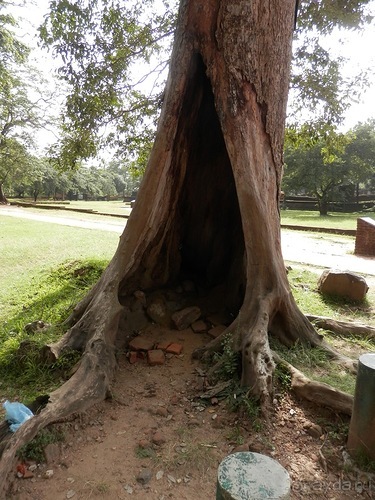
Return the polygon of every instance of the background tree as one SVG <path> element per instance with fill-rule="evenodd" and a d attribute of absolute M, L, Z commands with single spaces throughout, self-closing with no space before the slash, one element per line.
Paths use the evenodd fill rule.
<path fill-rule="evenodd" d="M 345 149 L 344 160 L 351 172 L 351 182 L 355 185 L 357 198 L 358 202 L 359 188 L 361 185 L 366 188 L 375 192 L 375 120 L 374 119 L 364 123 L 359 123 L 351 131 L 350 140 Z"/>
<path fill-rule="evenodd" d="M 8 203 L 4 193 L 4 187 L 11 189 L 15 184 L 19 185 L 25 182 L 29 172 L 32 167 L 32 158 L 23 144 L 12 138 L 8 138 L 3 141 L 2 147 L 0 147 L 0 194 L 2 197 L 2 203 Z"/>
<path fill-rule="evenodd" d="M 285 151 L 285 163 L 283 179 L 283 188 L 287 195 L 296 195 L 303 194 L 316 197 L 320 215 L 327 215 L 330 202 L 336 201 L 342 201 L 345 194 L 345 188 L 352 188 L 346 191 L 352 194 L 359 185 L 369 182 L 374 174 L 374 122 L 370 121 L 366 124 L 360 124 L 346 134 L 335 134 L 331 131 L 328 138 L 319 140 L 310 137 L 307 131 L 309 127 L 303 126 L 298 132 L 294 129 L 288 130 Z"/>
<path fill-rule="evenodd" d="M 27 63 L 28 57 L 30 52 L 29 48 L 18 40 L 14 33 L 16 22 L 13 16 L 7 14 L 7 3 L 0 0 L 0 160 L 2 167 L 0 174 L 0 203 L 7 203 L 4 191 L 4 183 L 20 178 L 20 167 L 26 163 L 18 161 L 21 149 L 31 151 L 35 132 L 45 126 L 51 120 L 46 115 L 46 107 L 50 101 L 51 97 L 44 86 L 39 73 Z M 15 158 L 10 158 L 13 153 L 17 154 Z"/>

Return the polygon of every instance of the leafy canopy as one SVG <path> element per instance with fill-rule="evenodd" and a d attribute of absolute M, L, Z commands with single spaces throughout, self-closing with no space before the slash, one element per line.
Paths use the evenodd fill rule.
<path fill-rule="evenodd" d="M 62 120 L 63 140 L 54 148 L 53 155 L 64 168 L 74 167 L 79 159 L 85 159 L 95 156 L 101 148 L 110 146 L 119 156 L 144 166 L 152 143 L 162 95 L 177 11 L 176 0 L 143 1 L 97 0 L 53 0 L 50 5 L 50 14 L 40 29 L 41 38 L 45 46 L 62 59 L 59 74 L 69 88 Z M 341 59 L 332 59 L 320 42 L 321 36 L 330 34 L 335 29 L 360 29 L 371 20 L 365 9 L 371 0 L 304 0 L 300 2 L 296 34 L 292 86 L 291 122 L 299 126 L 302 109 L 309 124 L 310 133 L 318 129 L 318 136 L 327 133 L 339 123 L 353 96 L 353 85 L 342 77 L 340 70 Z"/>

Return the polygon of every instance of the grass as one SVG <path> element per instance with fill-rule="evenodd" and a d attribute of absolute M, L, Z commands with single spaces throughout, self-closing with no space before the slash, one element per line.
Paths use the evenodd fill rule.
<path fill-rule="evenodd" d="M 12 400 L 16 399 L 28 403 L 40 394 L 44 394 L 57 387 L 66 376 L 79 357 L 79 353 L 69 351 L 52 366 L 44 361 L 41 355 L 41 347 L 46 343 L 54 341 L 63 333 L 62 323 L 75 305 L 85 293 L 97 280 L 115 251 L 118 243 L 118 234 L 110 232 L 68 227 L 5 216 L 1 217 L 0 211 L 0 237 L 1 241 L 0 268 L 0 278 L 2 285 L 0 292 L 0 396 Z M 30 336 L 25 331 L 25 324 L 38 320 L 51 323 L 53 327 Z"/>
<path fill-rule="evenodd" d="M 317 289 L 318 274 L 304 269 L 296 269 L 289 270 L 289 280 L 294 298 L 302 312 L 320 316 L 325 316 L 339 320 L 360 322 L 371 325 L 375 325 L 375 320 L 371 303 L 373 304 L 372 296 L 363 302 L 354 303 L 343 298 L 334 296 L 328 297 L 322 296 Z M 340 368 L 336 364 L 331 362 L 324 350 L 317 348 L 310 348 L 297 343 L 294 347 L 289 349 L 272 340 L 272 347 L 287 361 L 302 371 L 309 377 L 318 381 L 327 383 L 345 392 L 353 394 L 355 386 L 355 376 Z M 347 337 L 340 337 L 329 332 L 319 331 L 331 345 L 344 354 L 355 359 L 363 352 L 373 351 L 375 346 L 374 341 L 352 335 Z M 284 382 L 287 386 L 287 380 L 282 381 L 282 374 L 275 373 L 280 382 Z"/>
<path fill-rule="evenodd" d="M 362 217 L 370 217 L 375 219 L 375 212 L 363 212 L 349 213 L 333 212 L 326 216 L 320 216 L 318 211 L 287 210 L 281 210 L 281 224 L 306 226 L 342 229 L 356 229 L 357 223 L 357 218 Z"/>
<path fill-rule="evenodd" d="M 36 462 L 41 463 L 45 462 L 44 448 L 49 444 L 55 443 L 59 443 L 64 441 L 64 434 L 55 427 L 49 427 L 51 428 L 46 428 L 39 431 L 36 437 L 27 444 L 23 446 L 19 449 L 17 454 L 21 460 L 31 460 Z"/>
<path fill-rule="evenodd" d="M 0 281 L 2 285 L 0 289 L 0 324 L 20 302 L 18 297 L 25 284 L 29 289 L 30 295 L 36 291 L 35 285 L 31 280 L 40 274 L 43 270 L 52 268 L 67 260 L 79 260 L 92 258 L 109 260 L 113 255 L 118 243 L 118 234 L 110 232 L 68 227 L 6 216 L 2 217 L 0 211 L 0 244 L 1 248 L 0 261 Z"/>
<path fill-rule="evenodd" d="M 66 351 L 53 365 L 45 359 L 42 353 L 43 346 L 47 343 L 57 340 L 62 334 L 64 330 L 62 323 L 72 310 L 74 306 L 97 280 L 105 268 L 107 260 L 86 260 L 72 261 L 59 265 L 55 269 L 35 275 L 29 283 L 25 283 L 19 288 L 17 296 L 8 315 L 1 323 L 0 340 L 0 394 L 5 398 L 22 400 L 27 403 L 32 401 L 36 396 L 48 393 L 62 383 L 69 375 L 70 371 L 80 357 L 80 353 L 73 351 Z M 25 324 L 40 319 L 54 326 L 31 335 L 25 331 Z"/>
<path fill-rule="evenodd" d="M 294 298 L 303 313 L 315 315 L 326 316 L 335 319 L 342 319 L 346 321 L 352 321 L 361 322 L 375 326 L 375 320 L 373 306 L 375 299 L 375 290 L 369 290 L 367 299 L 362 302 L 354 303 L 341 297 L 328 296 L 324 296 L 319 293 L 317 287 L 319 276 L 317 273 L 298 267 L 294 267 L 289 272 L 288 276 Z"/>

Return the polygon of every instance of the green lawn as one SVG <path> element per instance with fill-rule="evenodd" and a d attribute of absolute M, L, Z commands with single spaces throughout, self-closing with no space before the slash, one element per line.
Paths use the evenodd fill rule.
<path fill-rule="evenodd" d="M 43 270 L 50 269 L 67 260 L 96 259 L 102 259 L 109 260 L 113 255 L 118 245 L 119 235 L 111 232 L 77 228 L 5 216 L 1 217 L 0 213 L 0 281 L 2 285 L 0 289 L 0 319 L 9 312 L 12 302 L 16 301 L 19 288 L 30 281 L 33 277 Z"/>
<path fill-rule="evenodd" d="M 281 224 L 292 225 L 297 225 L 315 227 L 343 229 L 350 229 L 355 230 L 357 225 L 357 218 L 364 217 L 369 217 L 375 220 L 375 212 L 349 213 L 331 213 L 326 216 L 320 216 L 318 211 L 287 210 L 281 210 Z"/>

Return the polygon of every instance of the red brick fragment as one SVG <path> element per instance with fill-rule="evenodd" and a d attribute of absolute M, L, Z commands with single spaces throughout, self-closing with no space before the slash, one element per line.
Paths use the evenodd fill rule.
<path fill-rule="evenodd" d="M 166 352 L 171 354 L 180 355 L 183 349 L 183 347 L 181 344 L 173 343 L 171 344 L 170 344 L 166 350 Z"/>
<path fill-rule="evenodd" d="M 149 350 L 147 354 L 148 363 L 150 366 L 163 365 L 165 362 L 165 357 L 164 352 L 160 349 L 157 349 L 153 350 Z"/>
<path fill-rule="evenodd" d="M 135 351 L 131 351 L 129 354 L 129 358 L 128 358 L 130 363 L 133 364 L 137 362 L 139 358 L 138 359 L 137 352 Z"/>
<path fill-rule="evenodd" d="M 171 342 L 167 341 L 163 341 L 157 344 L 157 349 L 162 349 L 160 350 L 166 351 L 167 349 L 171 344 Z"/>
<path fill-rule="evenodd" d="M 191 326 L 192 330 L 196 333 L 201 333 L 207 331 L 207 327 L 206 323 L 202 320 L 197 320 L 199 321 L 195 321 Z"/>
<path fill-rule="evenodd" d="M 218 325 L 208 331 L 208 335 L 209 335 L 213 338 L 217 338 L 222 333 L 226 330 L 226 327 L 222 325 Z"/>
<path fill-rule="evenodd" d="M 133 338 L 129 343 L 129 348 L 134 351 L 138 351 L 141 350 L 145 351 L 152 350 L 154 346 L 154 345 L 153 341 L 149 340 L 143 338 L 138 336 L 138 337 Z"/>

